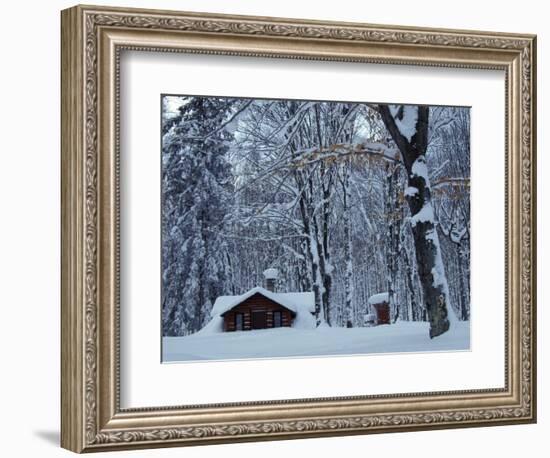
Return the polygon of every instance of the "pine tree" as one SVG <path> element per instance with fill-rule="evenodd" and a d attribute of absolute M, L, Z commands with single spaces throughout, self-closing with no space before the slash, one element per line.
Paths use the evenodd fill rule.
<path fill-rule="evenodd" d="M 199 330 L 209 318 L 209 312 L 215 299 L 221 294 L 224 285 L 225 267 L 223 252 L 223 241 L 220 236 L 226 214 L 228 195 L 227 188 L 231 186 L 229 166 L 226 155 L 231 134 L 220 128 L 231 113 L 231 101 L 225 99 L 194 97 L 185 100 L 176 119 L 170 120 L 171 125 L 163 136 L 163 174 L 162 179 L 163 219 L 162 231 L 163 241 L 163 335 L 184 335 Z"/>

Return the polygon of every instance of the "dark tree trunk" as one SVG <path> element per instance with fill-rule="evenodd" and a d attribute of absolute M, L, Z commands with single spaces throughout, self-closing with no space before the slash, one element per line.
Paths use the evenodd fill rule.
<path fill-rule="evenodd" d="M 407 200 L 411 215 L 411 224 L 420 281 L 422 286 L 424 300 L 430 324 L 430 338 L 446 333 L 450 326 L 448 314 L 448 294 L 445 275 L 443 269 L 438 237 L 434 224 L 430 185 L 427 176 L 419 171 L 426 170 L 426 160 L 425 155 L 427 147 L 429 112 L 428 106 L 419 106 L 416 124 L 416 132 L 408 139 L 400 132 L 395 119 L 387 105 L 379 105 L 379 112 L 385 125 L 401 153 L 408 177 L 408 186 L 417 190 L 413 193 L 407 193 Z M 401 120 L 404 110 L 402 106 L 396 117 Z"/>

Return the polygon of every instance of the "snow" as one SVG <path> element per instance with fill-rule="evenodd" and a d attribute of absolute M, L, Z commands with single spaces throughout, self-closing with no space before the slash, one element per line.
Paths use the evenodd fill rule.
<path fill-rule="evenodd" d="M 451 240 L 455 243 L 461 243 L 462 239 L 465 235 L 467 232 L 467 227 L 464 227 L 463 229 L 459 231 L 457 230 L 453 230 L 450 234 Z"/>
<path fill-rule="evenodd" d="M 314 329 L 279 328 L 221 333 L 198 333 L 183 337 L 163 337 L 162 358 L 163 362 L 285 357 L 296 357 L 408 352 L 461 351 L 470 349 L 470 329 L 469 322 L 459 322 L 444 334 L 434 339 L 429 339 L 429 323 L 401 321 L 395 324 L 371 327 L 354 328 L 325 327 Z"/>
<path fill-rule="evenodd" d="M 302 303 L 305 303 L 305 309 L 314 307 L 313 293 L 274 293 L 262 287 L 255 287 L 248 291 L 242 295 L 234 296 L 221 296 L 217 298 L 212 309 L 212 316 L 221 315 L 255 294 L 258 293 L 282 305 L 293 312 L 298 312 L 298 308 L 303 308 Z"/>
<path fill-rule="evenodd" d="M 264 271 L 263 274 L 266 279 L 277 279 L 279 274 L 278 270 L 274 268 L 269 268 Z"/>
<path fill-rule="evenodd" d="M 319 255 L 317 247 L 317 243 L 313 235 L 314 234 L 310 234 L 310 250 L 312 258 L 312 262 L 317 265 L 319 264 Z"/>
<path fill-rule="evenodd" d="M 235 115 L 232 119 L 223 126 L 223 129 L 228 133 L 234 136 L 239 127 L 240 120 L 238 115 Z M 232 145 L 234 140 L 230 140 L 232 141 L 227 141 L 226 144 L 231 145 Z"/>
<path fill-rule="evenodd" d="M 397 127 L 401 134 L 410 142 L 413 136 L 416 132 L 416 126 L 418 118 L 418 106 L 407 105 L 403 106 L 403 114 L 401 120 L 398 116 L 400 106 L 396 105 L 391 105 L 389 106 L 391 114 L 394 118 Z"/>
<path fill-rule="evenodd" d="M 166 118 L 171 118 L 179 115 L 179 108 L 183 106 L 188 104 L 191 100 L 190 98 L 182 96 L 164 96 L 164 113 Z"/>
<path fill-rule="evenodd" d="M 363 142 L 357 145 L 356 144 L 356 149 L 364 148 L 364 149 L 379 153 L 381 155 L 390 159 L 401 161 L 401 154 L 398 148 L 393 147 L 389 147 L 383 143 L 367 142 Z"/>
<path fill-rule="evenodd" d="M 216 315 L 199 331 L 195 335 L 199 333 L 202 335 L 211 335 L 218 334 L 223 332 L 223 319 L 220 315 Z"/>
<path fill-rule="evenodd" d="M 364 323 L 367 324 L 376 324 L 377 319 L 377 315 L 372 313 L 370 314 L 365 314 L 364 317 Z"/>
<path fill-rule="evenodd" d="M 414 227 L 417 223 L 422 222 L 434 222 L 434 214 L 432 205 L 429 201 L 421 208 L 419 212 L 414 215 L 410 218 L 411 225 Z"/>
<path fill-rule="evenodd" d="M 378 304 L 389 301 L 389 296 L 388 292 L 383 292 L 370 296 L 368 300 L 369 305 Z"/>
<path fill-rule="evenodd" d="M 271 293 L 282 300 L 287 303 L 293 304 L 298 312 L 302 310 L 311 313 L 315 313 L 315 309 L 314 292 L 291 292 L 289 293 Z"/>
<path fill-rule="evenodd" d="M 290 294 L 310 294 L 312 307 L 308 305 L 299 309 L 292 323 L 292 329 L 315 329 L 316 325 L 316 321 L 315 317 L 313 313 L 315 309 L 314 302 L 314 297 L 313 293 L 287 293 Z"/>
<path fill-rule="evenodd" d="M 458 322 L 458 318 L 450 301 L 450 296 L 447 278 L 445 274 L 443 262 L 442 263 L 441 251 L 438 234 L 435 230 L 431 230 L 426 234 L 426 238 L 434 243 L 436 248 L 435 265 L 431 272 L 433 277 L 433 287 L 441 287 L 445 295 L 449 321 L 453 327 Z"/>
<path fill-rule="evenodd" d="M 430 186 L 429 185 L 429 180 L 428 171 L 426 163 L 424 156 L 419 156 L 415 161 L 412 166 L 412 167 L 411 171 L 413 176 L 416 176 L 424 178 L 426 185 Z"/>
<path fill-rule="evenodd" d="M 405 190 L 404 195 L 407 197 L 416 195 L 419 191 L 418 188 L 409 186 Z"/>

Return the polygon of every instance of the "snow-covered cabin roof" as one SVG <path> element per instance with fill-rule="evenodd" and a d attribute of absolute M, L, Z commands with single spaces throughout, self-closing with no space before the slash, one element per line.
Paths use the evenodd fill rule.
<path fill-rule="evenodd" d="M 380 304 L 384 302 L 388 302 L 389 301 L 389 297 L 388 292 L 383 292 L 370 296 L 368 300 L 369 305 Z"/>
<path fill-rule="evenodd" d="M 310 292 L 276 293 L 270 291 L 262 287 L 255 287 L 242 295 L 230 296 L 221 296 L 216 299 L 211 312 L 212 316 L 221 315 L 255 294 L 258 293 L 278 303 L 288 309 L 296 313 L 306 311 L 312 313 L 315 311 L 314 293 Z"/>

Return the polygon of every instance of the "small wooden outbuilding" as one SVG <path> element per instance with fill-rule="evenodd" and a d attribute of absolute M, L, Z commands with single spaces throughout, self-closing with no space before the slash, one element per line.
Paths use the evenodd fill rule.
<path fill-rule="evenodd" d="M 383 293 L 375 294 L 369 298 L 368 303 L 372 311 L 372 312 L 376 314 L 376 325 L 390 324 L 390 317 L 389 296 L 387 292 Z"/>

